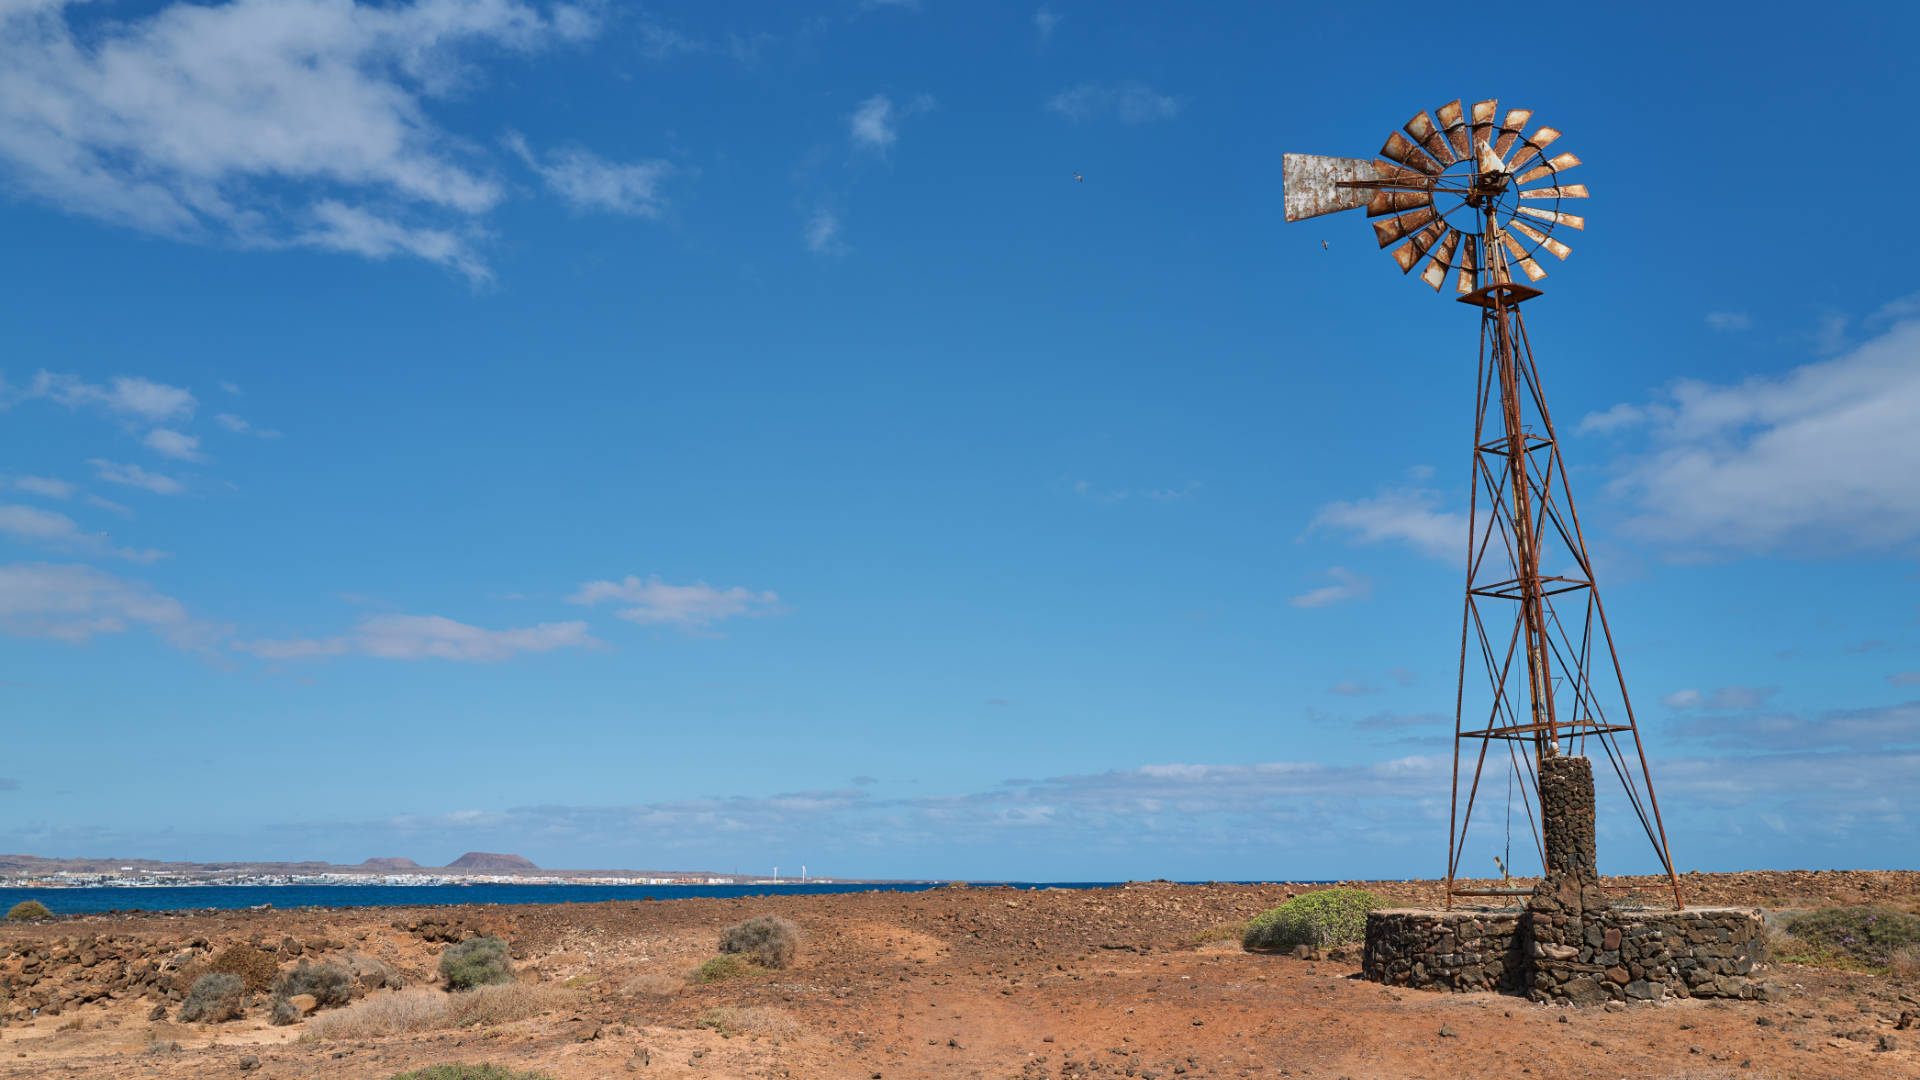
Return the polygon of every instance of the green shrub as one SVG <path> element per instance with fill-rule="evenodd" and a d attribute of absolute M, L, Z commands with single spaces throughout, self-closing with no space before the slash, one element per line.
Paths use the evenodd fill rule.
<path fill-rule="evenodd" d="M 10 921 L 23 921 L 49 918 L 52 913 L 44 904 L 35 900 L 27 900 L 16 904 L 10 909 L 6 917 Z"/>
<path fill-rule="evenodd" d="M 772 969 L 782 969 L 790 966 L 797 954 L 802 937 L 801 931 L 792 921 L 779 916 L 762 915 L 754 917 L 724 930 L 720 940 L 721 953 L 745 956 L 761 967 Z"/>
<path fill-rule="evenodd" d="M 242 979 L 246 993 L 259 993 L 267 990 L 275 977 L 278 965 L 272 956 L 251 945 L 242 944 L 231 946 L 217 954 L 206 964 L 205 971 L 234 975 Z"/>
<path fill-rule="evenodd" d="M 1338 888 L 1298 896 L 1257 916 L 1248 923 L 1241 940 L 1246 949 L 1289 949 L 1299 945 L 1321 946 L 1359 942 L 1364 939 L 1367 912 L 1386 906 L 1384 900 L 1363 890 Z"/>
<path fill-rule="evenodd" d="M 507 942 L 496 936 L 474 937 L 449 947 L 440 955 L 439 968 L 450 990 L 458 991 L 479 986 L 509 982 L 514 979 Z"/>
<path fill-rule="evenodd" d="M 1851 906 L 1820 909 L 1786 920 L 1785 929 L 1793 938 L 1840 953 L 1859 964 L 1872 969 L 1887 969 L 1904 950 L 1920 947 L 1920 917 L 1883 906 Z"/>
<path fill-rule="evenodd" d="M 240 976 L 228 973 L 215 972 L 201 975 L 194 981 L 183 1002 L 178 1015 L 181 1022 L 217 1022 L 240 1018 L 244 1008 L 244 982 Z"/>
<path fill-rule="evenodd" d="M 349 971 L 334 964 L 315 965 L 303 960 L 292 970 L 280 973 L 271 981 L 275 999 L 285 999 L 302 994 L 313 995 L 319 1007 L 332 1007 L 346 1004 L 352 999 L 353 981 Z"/>
<path fill-rule="evenodd" d="M 492 1064 L 443 1064 L 395 1075 L 391 1080 L 551 1080 L 546 1074 L 515 1070 Z"/>
<path fill-rule="evenodd" d="M 748 976 L 755 973 L 755 969 L 749 961 L 737 954 L 723 954 L 707 961 L 689 973 L 687 977 L 690 982 L 701 984 L 718 982 Z"/>

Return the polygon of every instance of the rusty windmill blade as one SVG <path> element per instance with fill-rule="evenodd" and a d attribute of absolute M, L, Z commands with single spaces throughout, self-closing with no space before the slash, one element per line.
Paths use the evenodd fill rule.
<path fill-rule="evenodd" d="M 1519 177 L 1519 182 L 1525 184 L 1546 176 L 1565 171 L 1580 164 L 1580 159 L 1570 152 L 1558 155 L 1541 165 Z"/>
<path fill-rule="evenodd" d="M 1494 144 L 1495 150 L 1504 158 L 1532 115 L 1532 110 L 1522 109 L 1514 109 L 1508 111 L 1501 125 L 1502 133 Z"/>
<path fill-rule="evenodd" d="M 1563 261 L 1570 255 L 1570 248 L 1560 241 L 1538 231 L 1516 218 L 1508 222 L 1509 227 L 1517 231 L 1546 249 Z"/>
<path fill-rule="evenodd" d="M 1283 173 L 1285 221 L 1297 221 L 1366 205 L 1372 195 L 1366 187 L 1340 187 L 1341 182 L 1375 181 L 1381 176 L 1373 161 L 1288 153 L 1283 155 Z"/>
<path fill-rule="evenodd" d="M 1457 160 L 1448 143 L 1427 113 L 1422 111 L 1409 120 L 1404 126 L 1404 130 L 1437 161 L 1443 166 L 1450 166 Z"/>
<path fill-rule="evenodd" d="M 1473 292 L 1477 286 L 1478 265 L 1476 256 L 1478 241 L 1475 236 L 1469 235 L 1463 238 L 1460 267 L 1456 287 L 1457 293 L 1464 295 Z"/>
<path fill-rule="evenodd" d="M 1491 140 L 1497 109 L 1497 99 L 1483 100 L 1472 105 L 1471 120 L 1470 145 L 1476 146 L 1483 140 Z"/>
<path fill-rule="evenodd" d="M 1547 276 L 1547 272 L 1539 266 L 1525 248 L 1508 233 L 1502 231 L 1499 237 L 1513 257 L 1513 262 L 1519 265 L 1530 281 L 1538 281 Z"/>
<path fill-rule="evenodd" d="M 1509 167 L 1519 169 L 1562 135 L 1558 129 L 1542 125 L 1527 137 L 1520 152 L 1515 155 Z"/>
<path fill-rule="evenodd" d="M 1437 176 L 1443 171 L 1443 167 L 1402 133 L 1395 130 L 1379 152 L 1381 156 L 1430 176 Z"/>
<path fill-rule="evenodd" d="M 1402 191 L 1377 190 L 1367 204 L 1367 217 L 1374 217 L 1432 205 L 1432 194 L 1424 191 Z"/>
<path fill-rule="evenodd" d="M 1408 273 L 1424 254 L 1431 250 L 1450 229 L 1443 220 L 1436 220 L 1428 225 L 1404 244 L 1391 253 L 1396 262 L 1401 267 L 1403 274 Z"/>
<path fill-rule="evenodd" d="M 1418 190 L 1430 190 L 1435 182 L 1434 177 L 1383 158 L 1376 158 L 1373 163 L 1379 175 L 1379 186 Z"/>
<path fill-rule="evenodd" d="M 1444 283 L 1456 249 L 1462 237 L 1459 232 L 1449 229 L 1437 248 L 1421 276 L 1423 280 L 1438 293 Z"/>
<path fill-rule="evenodd" d="M 1516 207 L 1516 212 L 1540 220 L 1584 231 L 1585 219 L 1580 216 L 1554 211 L 1548 211 L 1526 206 Z"/>
<path fill-rule="evenodd" d="M 1463 159 L 1471 155 L 1471 147 L 1464 119 L 1461 99 L 1456 99 L 1434 111 L 1435 116 L 1441 129 L 1449 141 L 1457 159 Z"/>
<path fill-rule="evenodd" d="M 1383 249 L 1424 227 L 1436 218 L 1436 211 L 1430 206 L 1388 219 L 1372 223 L 1379 245 Z"/>
<path fill-rule="evenodd" d="M 1518 195 L 1519 199 L 1543 199 L 1552 198 L 1563 199 L 1588 198 L 1589 194 L 1585 185 L 1570 185 L 1561 187 L 1551 187 L 1520 191 Z"/>
<path fill-rule="evenodd" d="M 1484 138 L 1477 143 L 1477 166 L 1480 173 L 1492 176 L 1500 175 L 1507 172 L 1507 166 L 1501 156 Z"/>

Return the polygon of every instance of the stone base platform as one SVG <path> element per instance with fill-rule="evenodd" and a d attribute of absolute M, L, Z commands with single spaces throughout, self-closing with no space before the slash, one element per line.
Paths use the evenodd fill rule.
<path fill-rule="evenodd" d="M 1765 998 L 1768 992 L 1759 977 L 1769 959 L 1761 911 L 1744 908 L 1691 908 L 1683 910 L 1613 909 L 1586 912 L 1575 933 L 1572 925 L 1535 926 L 1535 920 L 1562 920 L 1566 917 L 1515 909 L 1386 909 L 1369 914 L 1363 963 L 1365 977 L 1385 984 L 1440 991 L 1494 990 L 1525 994 L 1537 1000 L 1593 1005 L 1608 1000 L 1657 1000 L 1669 997 Z"/>

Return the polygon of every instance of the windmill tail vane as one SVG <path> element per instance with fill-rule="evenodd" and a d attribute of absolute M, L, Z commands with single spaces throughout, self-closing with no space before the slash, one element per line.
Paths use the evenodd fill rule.
<path fill-rule="evenodd" d="M 1497 99 L 1464 105 L 1457 99 L 1432 112 L 1419 111 L 1369 159 L 1287 154 L 1283 157 L 1285 217 L 1292 222 L 1364 207 L 1380 249 L 1438 293 L 1451 281 L 1458 300 L 1479 309 L 1481 322 L 1465 591 L 1456 710 L 1453 792 L 1446 873 L 1448 898 L 1521 894 L 1527 889 L 1472 887 L 1461 875 L 1485 768 L 1510 769 L 1524 781 L 1522 795 L 1543 873 L 1552 872 L 1538 817 L 1540 764 L 1559 753 L 1604 754 L 1620 784 L 1625 803 L 1649 840 L 1677 907 L 1684 903 L 1614 639 L 1597 587 L 1520 305 L 1540 295 L 1542 251 L 1562 261 L 1572 253 L 1556 232 L 1585 229 L 1586 221 L 1562 206 L 1590 196 L 1584 184 L 1564 182 L 1562 175 L 1582 163 L 1572 152 L 1548 153 L 1563 133 L 1533 122 L 1531 109 L 1498 110 Z"/>

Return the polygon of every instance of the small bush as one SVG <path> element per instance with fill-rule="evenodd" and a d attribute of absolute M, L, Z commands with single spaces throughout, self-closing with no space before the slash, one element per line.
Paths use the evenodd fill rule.
<path fill-rule="evenodd" d="M 1250 949 L 1288 949 L 1299 945 L 1320 946 L 1358 942 L 1364 939 L 1366 914 L 1386 905 L 1383 899 L 1362 890 L 1341 888 L 1321 891 L 1296 897 L 1257 916 L 1248 923 L 1242 938 L 1243 947 Z"/>
<path fill-rule="evenodd" d="M 195 979 L 182 1004 L 178 1015 L 182 1022 L 219 1022 L 239 1018 L 243 1013 L 245 984 L 241 977 L 228 973 L 215 972 L 202 975 Z"/>
<path fill-rule="evenodd" d="M 751 963 L 739 955 L 723 954 L 707 961 L 687 974 L 687 981 L 698 984 L 707 984 L 749 976 L 755 973 L 755 969 Z"/>
<path fill-rule="evenodd" d="M 279 998 L 274 1001 L 270 1014 L 270 1022 L 276 1026 L 284 1026 L 296 1023 L 302 1018 L 301 1010 L 286 998 Z"/>
<path fill-rule="evenodd" d="M 524 1020 L 578 1004 L 582 998 L 582 991 L 557 985 L 509 983 L 481 986 L 452 997 L 448 1004 L 448 1022 L 455 1026 L 488 1026 Z"/>
<path fill-rule="evenodd" d="M 724 954 L 744 955 L 760 966 L 771 969 L 782 969 L 790 966 L 797 954 L 802 938 L 801 931 L 792 921 L 779 916 L 755 916 L 724 930 L 720 940 L 720 951 Z"/>
<path fill-rule="evenodd" d="M 659 973 L 649 973 L 636 976 L 623 983 L 619 989 L 620 995 L 627 997 L 668 997 L 677 993 L 683 985 L 683 981 L 670 975 Z"/>
<path fill-rule="evenodd" d="M 276 999 L 285 999 L 302 994 L 313 995 L 319 1007 L 335 1007 L 347 1004 L 352 998 L 353 980 L 349 972 L 343 968 L 333 964 L 315 965 L 303 960 L 292 970 L 278 974 L 272 981 L 272 991 Z"/>
<path fill-rule="evenodd" d="M 1884 971 L 1892 967 L 1901 950 L 1920 948 L 1920 917 L 1882 906 L 1850 906 L 1826 908 L 1788 919 L 1784 928 L 1789 936 L 1816 948 L 1805 952 L 1816 958 L 1821 947 L 1841 955 L 1867 969 Z M 1784 958 L 1800 959 L 1790 954 Z"/>
<path fill-rule="evenodd" d="M 515 1070 L 492 1064 L 443 1064 L 395 1075 L 391 1080 L 549 1080 L 546 1074 Z"/>
<path fill-rule="evenodd" d="M 480 986 L 510 982 L 513 978 L 507 942 L 496 936 L 483 936 L 469 939 L 446 949 L 440 956 L 439 969 L 451 990 L 465 990 Z"/>
<path fill-rule="evenodd" d="M 205 967 L 206 972 L 235 975 L 242 979 L 246 993 L 260 993 L 267 990 L 275 977 L 278 965 L 272 956 L 253 946 L 243 944 L 231 946 L 212 957 Z"/>
<path fill-rule="evenodd" d="M 348 1007 L 313 1017 L 308 1023 L 308 1033 L 318 1039 L 366 1039 L 445 1028 L 450 1024 L 450 995 L 426 988 L 371 995 Z"/>
<path fill-rule="evenodd" d="M 10 921 L 24 921 L 42 919 L 50 917 L 52 913 L 44 904 L 35 900 L 27 900 L 16 904 L 9 910 L 6 918 Z"/>
<path fill-rule="evenodd" d="M 777 1038 L 798 1036 L 802 1030 L 801 1025 L 780 1009 L 766 1007 L 723 1007 L 707 1011 L 696 1022 L 696 1026 L 710 1028 L 726 1036 L 753 1035 Z"/>
<path fill-rule="evenodd" d="M 1894 951 L 1888 966 L 1888 973 L 1898 978 L 1909 979 L 1920 979 L 1920 946 L 1904 946 Z"/>

